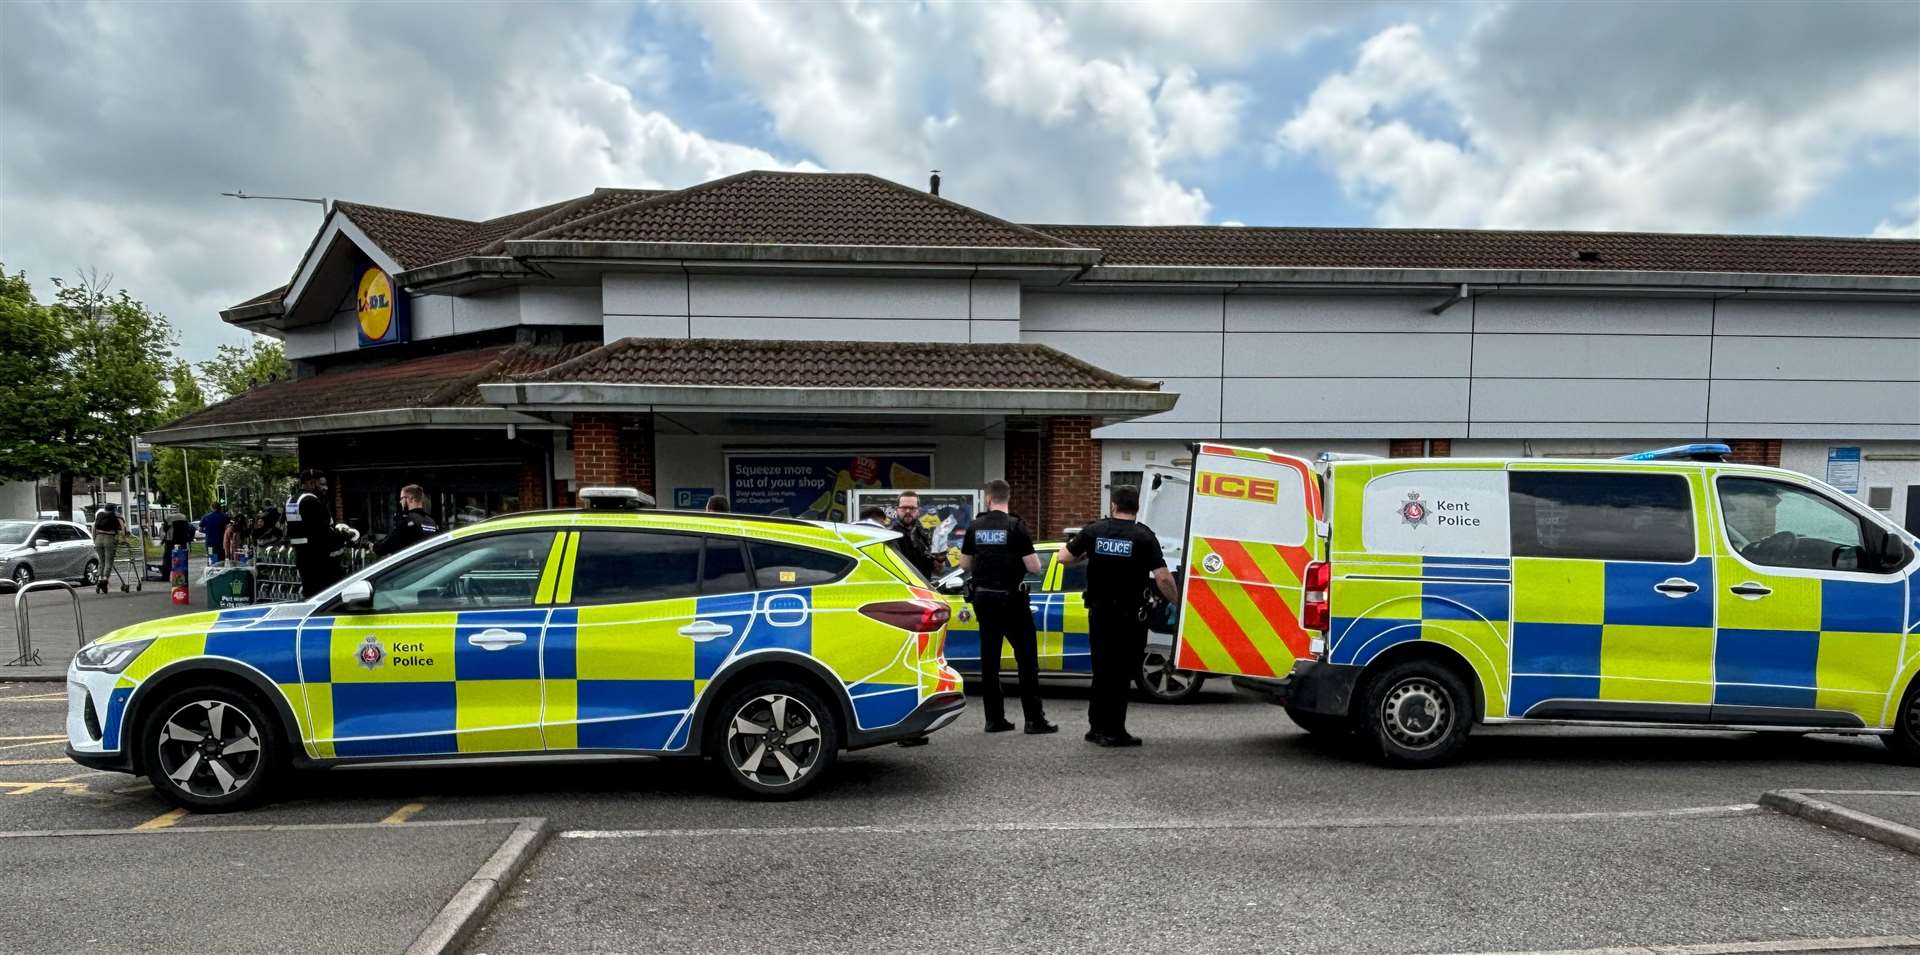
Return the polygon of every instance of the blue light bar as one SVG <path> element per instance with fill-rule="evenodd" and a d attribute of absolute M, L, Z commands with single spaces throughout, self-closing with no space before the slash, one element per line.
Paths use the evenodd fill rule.
<path fill-rule="evenodd" d="M 1694 443 L 1620 456 L 1615 460 L 1632 461 L 1680 461 L 1723 462 L 1731 453 L 1730 447 L 1722 443 Z"/>

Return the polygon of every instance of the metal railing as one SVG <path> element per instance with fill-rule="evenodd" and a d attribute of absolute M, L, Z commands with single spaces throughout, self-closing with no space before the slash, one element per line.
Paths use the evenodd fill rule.
<path fill-rule="evenodd" d="M 78 645 L 84 645 L 86 641 L 81 599 L 77 590 L 72 584 L 61 580 L 43 580 L 29 583 L 17 589 L 14 595 L 14 613 L 19 653 L 7 666 L 41 666 L 41 659 L 37 651 L 33 649 L 30 627 L 30 606 L 26 599 L 30 592 L 40 589 L 63 589 L 70 599 L 73 607 Z"/>

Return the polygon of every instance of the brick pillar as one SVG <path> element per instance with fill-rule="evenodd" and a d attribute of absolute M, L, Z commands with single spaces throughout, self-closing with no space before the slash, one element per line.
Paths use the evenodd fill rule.
<path fill-rule="evenodd" d="M 344 499 L 346 495 L 345 482 L 342 475 L 336 472 L 329 475 L 328 487 L 329 488 L 334 519 L 336 523 L 345 523 Z"/>
<path fill-rule="evenodd" d="M 1429 443 L 1429 455 L 1433 457 L 1451 457 L 1451 439 L 1432 439 Z"/>
<path fill-rule="evenodd" d="M 524 511 L 538 510 L 546 507 L 546 492 L 545 461 L 540 455 L 532 454 L 524 456 L 518 469 L 517 482 L 517 491 L 519 499 L 519 510 Z"/>
<path fill-rule="evenodd" d="M 1011 488 L 1009 508 L 1012 513 L 1020 516 L 1034 528 L 1040 528 L 1041 504 L 1040 436 L 1038 431 L 1007 431 L 1005 438 L 1005 479 Z"/>
<path fill-rule="evenodd" d="M 650 494 L 654 494 L 654 437 L 650 415 L 630 415 L 584 413 L 574 416 L 573 437 L 576 481 L 579 487 L 612 486 L 630 486 Z"/>
<path fill-rule="evenodd" d="M 1739 439 L 1725 441 L 1731 451 L 1729 462 L 1779 467 L 1780 463 L 1782 441 L 1778 439 Z"/>
<path fill-rule="evenodd" d="M 1041 436 L 1042 502 L 1040 526 L 1044 535 L 1052 539 L 1062 535 L 1066 528 L 1082 526 L 1101 516 L 1101 444 L 1091 437 L 1092 419 L 1087 417 L 1056 417 L 1045 419 Z"/>
<path fill-rule="evenodd" d="M 1410 457 L 1425 457 L 1425 442 L 1421 439 L 1394 439 L 1389 442 L 1389 457 L 1395 458 Z"/>

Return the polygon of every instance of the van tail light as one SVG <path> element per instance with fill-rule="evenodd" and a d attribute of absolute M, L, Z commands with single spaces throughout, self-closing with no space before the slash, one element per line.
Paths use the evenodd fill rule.
<path fill-rule="evenodd" d="M 1328 596 L 1331 577 L 1331 568 L 1329 563 L 1322 561 L 1308 563 L 1303 578 L 1302 626 L 1306 629 L 1324 633 L 1330 628 L 1330 606 Z"/>
<path fill-rule="evenodd" d="M 950 611 L 945 601 L 923 598 L 865 604 L 858 609 L 861 614 L 890 626 L 917 633 L 930 633 L 940 631 L 948 622 Z"/>

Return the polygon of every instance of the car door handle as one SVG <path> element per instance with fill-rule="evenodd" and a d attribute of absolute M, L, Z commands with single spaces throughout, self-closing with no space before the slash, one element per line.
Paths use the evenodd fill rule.
<path fill-rule="evenodd" d="M 490 628 L 469 636 L 468 641 L 471 645 L 490 651 L 496 651 L 525 643 L 527 639 L 526 634 L 497 628 Z"/>
<path fill-rule="evenodd" d="M 706 642 L 731 635 L 734 631 L 733 626 L 704 620 L 699 620 L 679 629 L 678 633 L 697 642 Z"/>
<path fill-rule="evenodd" d="M 1749 600 L 1763 597 L 1772 593 L 1772 589 L 1755 581 L 1748 581 L 1731 587 L 1730 592 Z"/>
<path fill-rule="evenodd" d="M 1671 577 L 1655 585 L 1653 589 L 1671 598 L 1680 598 L 1698 591 L 1700 587 L 1693 582 L 1677 577 Z"/>

